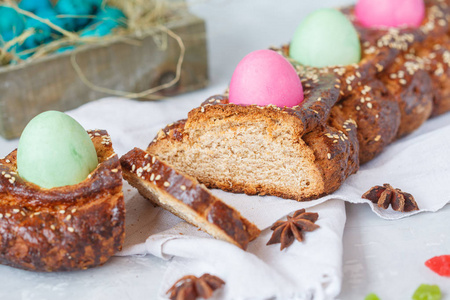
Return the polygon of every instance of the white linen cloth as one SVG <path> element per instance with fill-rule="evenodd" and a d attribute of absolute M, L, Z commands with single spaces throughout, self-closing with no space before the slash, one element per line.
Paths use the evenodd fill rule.
<path fill-rule="evenodd" d="M 342 235 L 346 217 L 343 200 L 353 203 L 368 203 L 381 218 L 396 219 L 412 215 L 419 212 L 403 213 L 380 209 L 367 200 L 361 199 L 361 195 L 372 186 L 388 183 L 414 195 L 421 211 L 437 211 L 450 201 L 449 187 L 450 161 L 447 156 L 450 145 L 450 114 L 429 121 L 413 134 L 390 145 L 378 158 L 363 166 L 357 174 L 353 175 L 333 194 L 317 200 L 303 203 L 269 196 L 250 196 L 214 190 L 214 194 L 240 211 L 242 215 L 257 225 L 262 231 L 261 236 L 251 243 L 246 252 L 233 245 L 215 239 L 160 208 L 154 207 L 126 183 L 124 188 L 127 211 L 126 240 L 124 250 L 116 255 L 152 255 L 171 260 L 158 295 L 165 298 L 165 293 L 174 282 L 184 275 L 210 273 L 218 276 L 226 282 L 224 289 L 217 293 L 216 297 L 226 299 L 333 299 L 339 294 L 342 278 Z M 157 102 L 140 102 L 117 98 L 106 98 L 81 107 L 69 113 L 86 128 L 102 127 L 108 129 L 115 149 L 121 155 L 136 146 L 144 149 L 161 127 L 185 116 L 188 111 L 203 100 L 178 101 L 174 99 Z M 273 223 L 300 208 L 319 213 L 318 230 L 305 234 L 303 243 L 296 242 L 281 252 L 278 244 L 266 246 L 272 232 L 269 228 Z"/>

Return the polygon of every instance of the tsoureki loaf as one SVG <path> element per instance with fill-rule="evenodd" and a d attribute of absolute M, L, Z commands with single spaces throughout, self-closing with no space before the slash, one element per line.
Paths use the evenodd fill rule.
<path fill-rule="evenodd" d="M 114 152 L 107 131 L 97 130 L 88 132 L 94 144 L 99 162 L 97 168 L 82 182 L 74 185 L 45 189 L 24 180 L 17 173 L 17 149 L 0 161 L 0 263 L 32 271 L 64 271 L 85 269 L 104 264 L 114 254 L 121 249 L 124 239 L 124 231 L 125 208 L 122 190 L 122 173 L 118 157 Z"/>

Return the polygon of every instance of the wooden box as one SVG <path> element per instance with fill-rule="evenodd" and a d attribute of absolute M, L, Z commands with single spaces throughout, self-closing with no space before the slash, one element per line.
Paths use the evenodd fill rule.
<path fill-rule="evenodd" d="M 87 80 L 96 86 L 115 90 L 138 93 L 171 81 L 175 77 L 181 49 L 179 43 L 165 32 L 157 29 L 150 29 L 146 32 L 130 36 L 125 40 L 111 40 L 88 46 L 83 46 L 75 51 L 56 54 L 22 64 L 0 67 L 0 134 L 7 139 L 19 137 L 26 124 L 36 115 L 47 110 L 55 110 L 64 111 L 73 109 L 83 104 L 110 95 L 92 88 L 82 81 L 74 68 L 73 59 L 74 59 Z M 174 85 L 151 96 L 170 96 L 204 87 L 207 83 L 207 55 L 205 25 L 203 20 L 184 11 L 180 17 L 164 26 L 180 37 L 185 47 L 185 53 L 179 81 Z"/>

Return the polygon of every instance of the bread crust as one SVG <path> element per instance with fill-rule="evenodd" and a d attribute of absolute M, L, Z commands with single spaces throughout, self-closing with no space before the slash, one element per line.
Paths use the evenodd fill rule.
<path fill-rule="evenodd" d="M 22 269 L 47 272 L 76 270 L 89 268 L 104 264 L 115 253 L 121 249 L 124 240 L 125 208 L 122 190 L 122 174 L 118 157 L 114 153 L 108 133 L 103 130 L 89 131 L 95 147 L 99 161 L 97 168 L 82 182 L 75 185 L 46 189 L 24 180 L 17 173 L 17 149 L 0 161 L 0 249 L 0 263 Z"/>
<path fill-rule="evenodd" d="M 261 232 L 256 226 L 240 215 L 240 213 L 213 195 L 194 178 L 174 169 L 173 167 L 140 149 L 135 148 L 120 158 L 121 163 L 124 173 L 124 178 L 146 198 L 156 204 L 170 211 L 181 218 L 205 231 L 215 237 L 234 244 L 245 250 L 249 242 L 256 238 Z"/>

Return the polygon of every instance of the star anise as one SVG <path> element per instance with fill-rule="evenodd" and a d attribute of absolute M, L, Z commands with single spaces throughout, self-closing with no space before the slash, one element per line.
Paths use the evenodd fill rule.
<path fill-rule="evenodd" d="M 219 288 L 225 283 L 223 280 L 216 276 L 207 273 L 199 277 L 192 275 L 188 275 L 183 277 L 176 282 L 167 292 L 171 300 L 194 300 L 198 298 L 206 299 L 211 297 L 214 291 Z"/>
<path fill-rule="evenodd" d="M 289 247 L 293 242 L 295 238 L 301 243 L 303 239 L 302 231 L 312 231 L 320 227 L 314 223 L 318 218 L 318 213 L 309 213 L 305 212 L 305 209 L 301 209 L 294 212 L 293 216 L 287 216 L 287 221 L 278 221 L 273 224 L 271 228 L 274 231 L 270 239 L 267 244 L 268 245 L 277 243 L 281 243 L 280 250 Z"/>
<path fill-rule="evenodd" d="M 386 209 L 388 208 L 390 204 L 395 211 L 408 212 L 410 211 L 419 210 L 419 208 L 414 198 L 411 194 L 404 192 L 397 188 L 393 188 L 390 184 L 383 184 L 383 186 L 374 186 L 361 196 L 361 197 L 369 200 L 378 205 L 378 207 Z"/>

